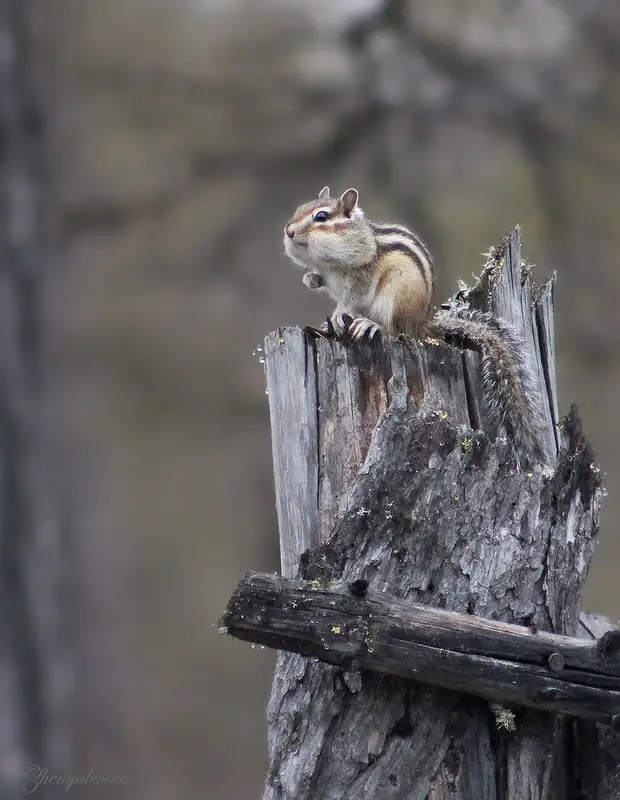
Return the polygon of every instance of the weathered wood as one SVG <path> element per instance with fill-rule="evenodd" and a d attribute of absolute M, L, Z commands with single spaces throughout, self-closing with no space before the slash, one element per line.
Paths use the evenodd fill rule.
<path fill-rule="evenodd" d="M 555 272 L 551 279 L 535 293 L 535 307 L 538 336 L 542 364 L 553 427 L 556 450 L 560 447 L 557 435 L 557 429 L 560 419 L 558 408 L 558 402 L 555 363 L 554 321 L 553 310 L 554 294 L 557 277 Z"/>
<path fill-rule="evenodd" d="M 537 294 L 523 277 L 517 231 L 496 254 L 470 298 L 489 304 L 524 332 L 548 407 L 547 449 L 554 471 L 519 471 L 505 443 L 472 429 L 485 421 L 476 358 L 449 346 L 385 341 L 376 347 L 307 340 L 288 352 L 288 339 L 298 341 L 301 333 L 286 329 L 277 334 L 292 360 L 291 375 L 302 375 L 315 392 L 269 384 L 272 419 L 287 411 L 293 420 L 279 421 L 274 436 L 275 463 L 303 464 L 299 475 L 276 477 L 277 492 L 293 486 L 294 495 L 278 498 L 278 509 L 295 507 L 280 519 L 280 538 L 289 577 L 295 576 L 295 561 L 307 546 L 299 577 L 320 582 L 367 580 L 371 590 L 409 601 L 569 635 L 577 631 L 581 593 L 597 532 L 601 489 L 593 454 L 583 435 L 575 408 L 560 425 L 558 461 L 552 411 L 556 403 L 551 322 L 552 286 Z M 556 714 L 522 708 L 511 734 L 499 729 L 486 701 L 399 678 L 320 663 L 295 654 L 280 653 L 268 712 L 270 768 L 264 800 L 340 800 L 357 797 L 482 799 L 552 798 L 551 785 L 571 785 L 578 769 L 565 755 L 574 742 L 573 727 Z M 316 450 L 301 458 L 299 429 L 319 419 L 307 443 Z M 286 455 L 290 446 L 298 450 L 296 457 Z"/>
<path fill-rule="evenodd" d="M 295 575 L 301 553 L 328 539 L 340 514 L 345 510 L 344 502 L 368 451 L 372 433 L 381 415 L 386 412 L 390 401 L 389 384 L 401 382 L 425 409 L 440 416 L 447 415 L 458 424 L 471 426 L 463 374 L 462 354 L 454 348 L 438 343 L 424 347 L 398 341 L 380 343 L 372 349 L 363 344 L 344 347 L 340 342 L 309 338 L 300 329 L 287 327 L 270 334 L 265 339 L 266 376 L 269 399 L 279 531 L 286 533 L 280 539 L 282 575 Z M 475 367 L 479 364 L 477 354 L 468 353 Z"/>
<path fill-rule="evenodd" d="M 620 735 L 617 717 L 611 726 L 599 724 L 591 721 L 574 720 L 571 727 L 572 752 L 575 760 L 574 769 L 574 779 L 580 781 L 582 788 L 582 797 L 588 800 L 617 800 L 620 796 Z M 597 638 L 602 645 L 612 630 L 615 634 L 615 645 L 619 643 L 620 626 L 602 615 L 589 612 L 581 612 L 577 636 L 591 641 Z M 617 657 L 617 649 L 612 657 Z"/>
<path fill-rule="evenodd" d="M 265 348 L 267 388 L 269 400 L 277 516 L 280 530 L 288 531 L 288 535 L 280 539 L 281 566 L 283 575 L 293 575 L 296 571 L 300 553 L 319 544 L 317 508 L 317 441 L 318 419 L 315 354 L 311 343 L 300 329 L 287 329 L 286 340 L 282 331 L 276 331 L 265 338 Z"/>
<path fill-rule="evenodd" d="M 557 712 L 611 724 L 612 717 L 620 713 L 620 647 L 609 653 L 602 637 L 597 645 L 584 639 L 539 632 L 523 627 L 407 602 L 383 593 L 356 591 L 357 586 L 337 581 L 324 587 L 267 574 L 250 573 L 239 584 L 220 623 L 234 637 L 295 653 L 348 669 L 364 669 L 485 697 L 492 701 Z"/>

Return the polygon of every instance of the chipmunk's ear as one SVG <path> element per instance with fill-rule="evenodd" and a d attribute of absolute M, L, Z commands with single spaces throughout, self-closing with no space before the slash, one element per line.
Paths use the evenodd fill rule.
<path fill-rule="evenodd" d="M 353 188 L 350 188 L 342 194 L 339 201 L 342 211 L 346 217 L 351 217 L 353 213 L 354 213 L 358 206 L 359 194 L 357 190 Z"/>
<path fill-rule="evenodd" d="M 330 190 L 328 186 L 325 186 L 320 192 L 318 196 L 318 199 L 322 200 L 331 198 L 330 197 Z"/>

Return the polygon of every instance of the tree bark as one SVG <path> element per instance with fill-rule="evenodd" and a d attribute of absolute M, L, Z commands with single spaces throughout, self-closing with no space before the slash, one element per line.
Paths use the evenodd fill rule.
<path fill-rule="evenodd" d="M 372 591 L 432 606 L 573 636 L 578 627 L 580 598 L 598 528 L 601 487 L 591 448 L 583 437 L 576 408 L 554 432 L 557 405 L 553 372 L 552 283 L 535 293 L 521 261 L 518 229 L 494 253 L 477 287 L 461 295 L 480 307 L 488 304 L 523 332 L 546 400 L 550 470 L 520 471 L 506 443 L 473 429 L 485 418 L 476 355 L 440 344 L 393 341 L 374 348 L 306 338 L 301 331 L 286 329 L 266 338 L 266 358 L 283 574 L 295 577 L 296 563 L 304 551 L 299 577 L 319 582 L 367 580 Z M 554 713 L 516 708 L 516 731 L 503 731 L 485 700 L 396 678 L 318 663 L 293 654 L 280 654 L 268 712 L 270 765 L 265 800 L 342 800 L 363 797 L 441 800 L 557 798 L 574 782 L 576 766 L 567 755 L 573 741 L 571 725 Z"/>
<path fill-rule="evenodd" d="M 68 724 L 69 670 L 60 615 L 60 546 L 57 522 L 52 510 L 45 464 L 41 387 L 42 381 L 41 356 L 42 330 L 40 303 L 42 264 L 42 124 L 33 92 L 27 23 L 28 4 L 27 0 L 0 0 L 0 453 L 0 798 L 14 798 L 22 794 L 37 770 L 27 772 L 34 765 L 57 775 L 67 769 L 69 748 Z M 49 787 L 41 784 L 36 792 L 48 797 Z"/>

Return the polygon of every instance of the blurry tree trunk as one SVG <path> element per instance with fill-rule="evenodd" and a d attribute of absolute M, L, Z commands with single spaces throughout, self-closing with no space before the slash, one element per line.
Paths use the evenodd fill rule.
<path fill-rule="evenodd" d="M 67 769 L 68 749 L 66 702 L 69 684 L 60 631 L 60 561 L 58 528 L 51 508 L 49 487 L 44 462 L 41 387 L 41 354 L 42 328 L 40 305 L 42 250 L 42 149 L 41 124 L 32 89 L 27 24 L 28 0 L 0 0 L 0 798 L 16 798 L 29 785 L 23 781 L 34 764 L 55 775 Z M 37 796 L 49 796 L 45 785 L 37 786 Z"/>

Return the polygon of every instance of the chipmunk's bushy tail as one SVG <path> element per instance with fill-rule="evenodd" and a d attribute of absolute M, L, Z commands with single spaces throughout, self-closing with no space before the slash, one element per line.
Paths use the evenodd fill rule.
<path fill-rule="evenodd" d="M 543 443 L 544 418 L 541 394 L 529 361 L 525 343 L 512 325 L 496 317 L 492 313 L 457 307 L 447 311 L 440 311 L 431 322 L 430 330 L 437 338 L 476 350 L 480 353 L 481 361 L 483 397 L 491 425 L 498 428 L 503 425 L 519 454 L 525 456 L 527 460 L 543 464 L 547 460 Z"/>

